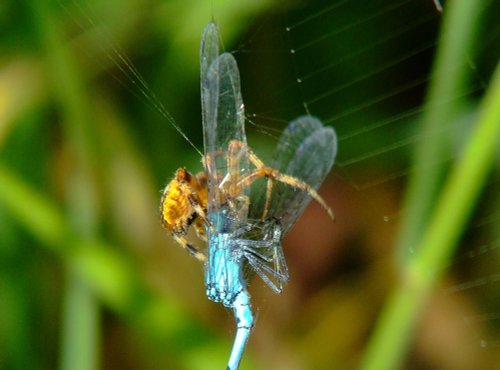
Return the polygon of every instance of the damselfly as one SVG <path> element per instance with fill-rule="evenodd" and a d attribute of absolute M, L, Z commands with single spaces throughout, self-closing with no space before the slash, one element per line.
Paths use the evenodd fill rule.
<path fill-rule="evenodd" d="M 266 166 L 247 145 L 244 123 L 244 105 L 241 97 L 239 71 L 234 57 L 228 53 L 219 54 L 217 26 L 212 22 L 206 26 L 202 38 L 200 56 L 201 68 L 201 92 L 205 154 L 203 160 L 205 171 L 194 176 L 184 169 L 179 169 L 174 179 L 168 184 L 163 193 L 160 211 L 163 224 L 172 234 L 175 240 L 193 256 L 204 263 L 206 292 L 209 299 L 233 309 L 237 324 L 236 336 L 227 369 L 234 370 L 238 367 L 254 322 L 244 269 L 248 266 L 254 271 L 276 292 L 281 292 L 283 285 L 288 279 L 288 270 L 281 246 L 281 240 L 300 215 L 312 197 L 323 206 L 333 219 L 333 213 L 316 191 L 332 167 L 336 152 L 336 137 L 332 128 L 324 127 L 319 120 L 310 116 L 300 117 L 289 124 L 279 140 L 271 166 Z M 187 241 L 186 234 L 193 223 L 200 238 L 208 243 L 207 251 L 199 250 Z M 261 191 L 251 195 L 252 185 L 261 177 L 267 180 Z"/>

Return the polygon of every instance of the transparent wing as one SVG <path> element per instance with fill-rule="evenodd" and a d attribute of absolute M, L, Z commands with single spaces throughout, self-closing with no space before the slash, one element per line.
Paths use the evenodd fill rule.
<path fill-rule="evenodd" d="M 240 88 L 239 72 L 234 58 L 231 54 L 225 53 L 214 60 L 208 70 L 202 93 L 202 98 L 205 102 L 204 124 L 205 150 L 205 158 L 209 187 L 209 210 L 220 210 L 219 184 L 224 180 L 228 170 L 228 149 L 230 141 L 238 141 L 244 144 L 243 149 L 246 145 L 246 139 L 244 127 L 244 111 Z M 245 155 L 241 155 L 232 152 L 233 157 L 238 158 L 241 173 L 248 172 L 248 162 Z"/>
<path fill-rule="evenodd" d="M 211 65 L 215 59 L 219 56 L 218 43 L 218 30 L 217 25 L 213 22 L 208 23 L 203 32 L 202 37 L 200 49 L 200 79 L 202 90 L 203 92 L 203 82 L 205 81 L 208 70 Z M 202 99 L 203 112 L 201 113 L 205 113 L 205 109 L 203 100 Z"/>
<path fill-rule="evenodd" d="M 246 139 L 244 127 L 244 108 L 241 95 L 239 71 L 234 57 L 230 53 L 225 53 L 219 56 L 215 56 L 218 52 L 218 37 L 217 26 L 211 22 L 206 28 L 203 35 L 200 54 L 202 111 L 204 136 L 205 163 L 208 180 L 209 192 L 208 211 L 216 211 L 220 209 L 220 193 L 219 184 L 224 180 L 228 170 L 228 152 L 229 143 L 234 140 L 243 143 L 246 147 Z M 248 171 L 248 162 L 245 155 L 239 155 L 235 153 L 238 158 L 239 170 L 243 173 Z"/>
<path fill-rule="evenodd" d="M 218 80 L 219 89 L 217 99 L 218 97 L 217 121 L 216 119 L 215 128 L 206 133 L 209 139 L 209 143 L 217 153 L 227 153 L 229 142 L 235 140 L 246 144 L 246 138 L 244 126 L 244 108 L 240 88 L 240 82 L 239 71 L 234 57 L 228 53 L 224 53 L 213 63 L 208 72 L 207 78 L 208 82 Z M 217 155 L 217 170 L 221 172 L 227 171 L 227 160 L 220 155 Z"/>
<path fill-rule="evenodd" d="M 337 141 L 335 131 L 330 127 L 326 127 L 316 118 L 309 116 L 302 116 L 291 122 L 281 136 L 274 153 L 273 159 L 269 165 L 283 173 L 299 178 L 317 190 L 333 165 L 337 149 Z M 282 183 L 276 182 L 272 193 L 268 219 L 272 218 L 278 221 L 282 228 L 282 235 L 284 236 L 301 214 L 311 199 L 309 195 L 305 192 Z M 251 218 L 258 218 L 262 215 L 265 199 L 265 195 L 262 190 L 251 207 Z"/>
<path fill-rule="evenodd" d="M 205 167 L 207 175 L 208 186 L 210 190 L 208 203 L 210 209 L 214 205 L 214 201 L 219 199 L 217 183 L 217 173 L 214 161 L 206 160 L 214 157 L 216 143 L 214 134 L 217 129 L 217 118 L 219 89 L 218 66 L 218 29 L 215 23 L 211 22 L 205 27 L 202 37 L 200 49 L 200 84 L 204 141 L 205 163 Z M 208 76 L 210 67 L 212 69 L 211 76 Z"/>
<path fill-rule="evenodd" d="M 281 245 L 281 225 L 271 220 L 264 221 L 256 221 L 250 224 L 251 228 L 243 236 L 238 242 L 245 260 L 245 274 L 248 278 L 255 273 L 276 293 L 281 293 L 284 285 L 289 279 L 288 269 Z"/>

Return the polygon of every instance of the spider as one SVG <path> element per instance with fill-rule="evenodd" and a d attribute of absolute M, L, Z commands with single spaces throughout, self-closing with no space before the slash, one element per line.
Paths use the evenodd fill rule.
<path fill-rule="evenodd" d="M 180 167 L 174 177 L 165 188 L 162 195 L 160 207 L 161 220 L 164 226 L 172 235 L 175 241 L 191 255 L 201 262 L 205 262 L 207 258 L 206 254 L 189 243 L 186 236 L 190 226 L 194 225 L 198 238 L 206 242 L 207 238 L 205 227 L 212 229 L 207 215 L 208 197 L 208 189 L 207 176 L 205 172 L 201 172 L 194 176 L 185 169 Z M 316 190 L 305 182 L 297 178 L 283 173 L 266 165 L 244 142 L 234 140 L 229 142 L 227 159 L 228 167 L 228 172 L 226 176 L 218 181 L 222 204 L 228 204 L 230 208 L 235 207 L 235 202 L 243 200 L 247 208 L 251 200 L 241 194 L 244 189 L 251 186 L 253 182 L 263 177 L 267 178 L 266 199 L 261 221 L 266 219 L 269 209 L 274 182 L 277 181 L 306 192 L 322 206 L 333 220 L 335 219 L 333 212 Z M 255 169 L 241 176 L 239 174 L 239 159 L 243 152 Z M 202 161 L 207 169 L 207 162 L 211 160 L 209 156 L 205 156 Z"/>
<path fill-rule="evenodd" d="M 185 168 L 179 168 L 176 172 L 175 176 L 164 189 L 160 206 L 161 220 L 165 228 L 169 231 L 176 242 L 178 243 L 194 257 L 200 261 L 206 261 L 206 255 L 190 244 L 185 237 L 191 224 L 194 224 L 197 235 L 202 241 L 207 241 L 204 225 L 204 223 L 208 225 L 208 221 L 206 213 L 207 208 L 208 194 L 207 180 L 204 172 L 200 172 L 195 176 L 191 175 Z"/>

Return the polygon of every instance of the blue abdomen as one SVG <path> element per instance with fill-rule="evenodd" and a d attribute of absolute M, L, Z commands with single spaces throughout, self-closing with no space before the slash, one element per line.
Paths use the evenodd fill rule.
<path fill-rule="evenodd" d="M 246 286 L 242 271 L 242 258 L 236 240 L 231 220 L 227 218 L 225 212 L 221 212 L 211 216 L 210 220 L 216 232 L 209 232 L 208 251 L 208 259 L 206 267 L 205 276 L 206 292 L 209 299 L 216 302 L 221 302 L 228 307 L 232 307 L 237 296 Z"/>

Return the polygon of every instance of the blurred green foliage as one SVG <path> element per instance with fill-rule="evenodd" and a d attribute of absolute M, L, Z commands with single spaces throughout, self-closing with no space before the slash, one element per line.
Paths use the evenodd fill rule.
<path fill-rule="evenodd" d="M 189 139 L 202 152 L 198 73 L 199 38 L 205 24 L 213 17 L 220 26 L 225 50 L 235 51 L 242 73 L 243 96 L 253 123 L 248 125 L 250 143 L 265 159 L 285 122 L 304 111 L 303 104 L 337 129 L 341 139 L 337 177 L 328 179 L 321 193 L 334 207 L 339 221 L 333 227 L 320 209 L 312 205 L 288 238 L 285 247 L 293 278 L 282 297 L 274 297 L 259 282 L 251 286 L 258 322 L 241 369 L 353 369 L 359 364 L 384 299 L 394 285 L 418 300 L 420 322 L 407 313 L 399 318 L 412 324 L 404 334 L 389 334 L 414 349 L 402 367 L 410 369 L 488 369 L 498 362 L 498 353 L 481 349 L 482 338 L 498 339 L 498 324 L 494 319 L 463 324 L 464 318 L 500 312 L 500 296 L 489 290 L 476 290 L 470 295 L 425 295 L 406 286 L 424 277 L 426 294 L 444 272 L 450 287 L 462 280 L 493 276 L 498 272 L 498 217 L 487 223 L 486 231 L 464 225 L 479 195 L 478 219 L 498 210 L 498 153 L 495 161 L 498 85 L 488 82 L 498 61 L 497 3 L 484 1 L 468 13 L 463 1 L 448 1 L 464 18 L 439 39 L 436 34 L 441 21 L 431 1 L 376 1 L 363 4 L 348 2 L 347 10 L 323 1 L 284 4 L 274 1 L 154 1 L 37 0 L 30 2 L 3 1 L 0 10 L 0 369 L 221 369 L 226 362 L 235 328 L 230 314 L 205 298 L 201 268 L 168 238 L 157 218 L 159 191 L 178 167 L 201 170 L 200 156 L 154 106 L 161 101 Z M 486 258 L 455 272 L 444 268 L 449 259 L 422 257 L 424 264 L 409 252 L 420 243 L 435 201 L 453 190 L 440 191 L 457 153 L 467 146 L 469 133 L 477 141 L 461 162 L 480 170 L 471 183 L 455 178 L 455 186 L 474 193 L 468 198 L 453 197 L 443 207 L 456 201 L 458 220 L 447 246 L 428 235 L 433 250 L 446 247 L 449 255 L 463 232 L 468 243 L 492 245 Z M 419 205 L 421 184 L 409 198 L 398 247 L 393 247 L 397 229 L 405 183 L 398 174 L 414 166 L 411 144 L 383 156 L 368 155 L 369 161 L 356 160 L 362 147 L 371 153 L 418 134 L 434 139 L 442 167 L 436 176 L 417 170 L 429 187 L 429 201 Z M 456 53 L 431 70 L 434 51 L 464 45 L 456 65 Z M 395 100 L 380 105 L 378 100 L 414 78 L 421 78 L 411 94 L 394 93 Z M 405 122 L 385 129 L 372 129 L 372 123 L 416 110 Z M 407 64 L 396 58 L 416 51 L 423 42 L 431 43 L 429 49 Z M 397 67 L 371 78 L 367 66 L 378 63 Z M 449 88 L 426 94 L 427 88 L 442 85 L 444 72 L 449 72 Z M 384 186 L 357 186 L 378 178 L 397 178 Z M 439 108 L 454 109 L 451 115 L 426 109 L 441 97 Z M 295 80 L 336 61 L 334 65 L 298 84 Z M 453 135 L 431 132 L 446 121 Z M 428 233 L 443 236 L 437 216 Z M 431 20 L 403 33 L 414 18 Z M 374 368 L 384 368 L 375 355 L 364 359 Z M 133 65 L 148 84 L 143 87 L 128 66 Z M 396 314 L 389 313 L 385 321 L 399 329 Z M 316 97 L 335 87 L 339 92 L 322 100 Z M 377 349 L 373 341 L 371 349 L 384 357 L 388 348 Z M 402 346 L 394 356 L 401 361 L 407 351 Z M 426 154 L 429 142 L 424 139 L 419 150 Z M 425 207 L 425 212 L 412 210 L 411 203 Z M 497 169 L 490 178 L 485 177 L 490 165 Z M 476 307 L 487 298 L 488 310 Z M 486 90 L 491 100 L 480 103 Z M 489 123 L 490 131 L 476 136 Z M 375 47 L 361 51 L 375 39 Z M 385 345 L 392 342 L 381 334 Z"/>

